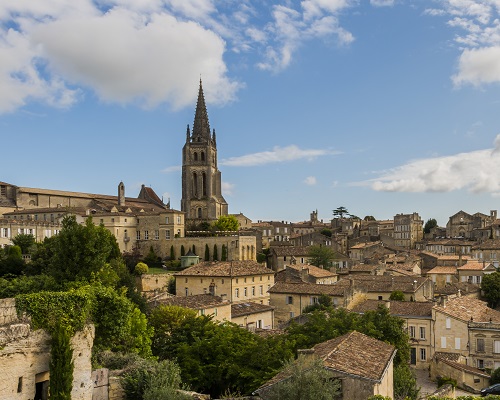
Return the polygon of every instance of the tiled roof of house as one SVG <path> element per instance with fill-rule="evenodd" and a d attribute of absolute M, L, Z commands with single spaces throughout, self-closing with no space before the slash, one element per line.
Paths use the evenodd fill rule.
<path fill-rule="evenodd" d="M 315 278 L 332 277 L 336 276 L 338 274 L 335 272 L 329 271 L 328 269 L 320 268 L 313 265 L 305 264 L 295 264 L 287 266 L 287 268 L 291 268 L 300 271 L 304 269 L 307 269 L 309 275 L 315 277 Z"/>
<path fill-rule="evenodd" d="M 224 262 L 220 261 L 216 262 L 203 262 L 187 268 L 175 274 L 175 276 L 218 276 L 231 277 L 255 275 L 268 274 L 274 274 L 274 271 L 254 261 L 248 260 L 244 261 L 228 261 Z"/>
<path fill-rule="evenodd" d="M 380 266 L 377 264 L 372 264 L 361 263 L 353 265 L 349 268 L 350 271 L 355 272 L 372 272 L 378 268 Z"/>
<path fill-rule="evenodd" d="M 474 298 L 463 296 L 450 298 L 447 298 L 445 305 L 435 305 L 434 308 L 436 312 L 440 312 L 466 322 L 470 321 L 472 317 L 474 322 L 489 322 L 500 323 L 500 312 L 492 309 L 488 307 L 486 302 Z"/>
<path fill-rule="evenodd" d="M 472 247 L 472 249 L 477 250 L 499 250 L 500 248 L 500 239 L 489 239 Z"/>
<path fill-rule="evenodd" d="M 396 351 L 394 346 L 388 344 L 355 331 L 353 331 L 344 335 L 316 345 L 305 355 L 305 361 L 310 360 L 309 355 L 311 353 L 322 360 L 325 368 L 331 370 L 357 378 L 374 382 L 381 382 Z M 285 371 L 281 371 L 273 378 L 258 389 L 256 394 L 283 380 L 289 378 L 289 374 Z"/>
<path fill-rule="evenodd" d="M 361 242 L 363 243 L 359 243 L 350 247 L 350 249 L 361 249 L 368 248 L 376 246 L 380 246 L 383 244 L 380 242 Z"/>
<path fill-rule="evenodd" d="M 285 256 L 307 256 L 308 252 L 308 247 L 306 246 L 275 246 L 271 247 L 271 252 L 273 252 L 276 256 L 280 257 Z"/>
<path fill-rule="evenodd" d="M 488 263 L 478 260 L 470 260 L 465 264 L 460 267 L 456 269 L 460 271 L 467 270 L 481 271 L 485 269 L 489 269 L 496 270 L 492 264 L 488 262 Z"/>
<path fill-rule="evenodd" d="M 332 284 L 324 284 L 302 283 L 293 283 L 277 282 L 267 291 L 270 293 L 302 294 L 309 295 L 321 295 L 321 294 L 333 296 L 343 296 L 346 289 L 346 285 L 339 285 L 338 283 Z"/>
<path fill-rule="evenodd" d="M 397 316 L 419 317 L 430 318 L 432 315 L 432 308 L 435 303 L 431 302 L 417 302 L 395 301 L 391 301 L 365 300 L 365 301 L 357 305 L 351 309 L 352 312 L 363 313 L 369 311 L 377 310 L 380 305 L 388 307 L 391 314 Z"/>
<path fill-rule="evenodd" d="M 465 295 L 473 293 L 480 293 L 480 285 L 467 282 L 457 282 L 455 283 L 446 283 L 446 285 L 442 287 L 438 287 L 434 289 L 434 296 L 443 295 L 451 295 L 456 294 L 460 291 L 462 295 Z"/>
<path fill-rule="evenodd" d="M 238 317 L 246 315 L 256 314 L 269 311 L 271 311 L 276 308 L 268 305 L 250 302 L 244 303 L 235 303 L 231 304 L 231 314 L 232 318 Z"/>
<path fill-rule="evenodd" d="M 452 360 L 447 356 L 443 356 L 444 353 L 439 352 L 434 355 L 435 359 L 439 361 L 443 362 L 456 369 L 460 370 L 476 375 L 488 378 L 490 377 L 490 375 L 483 371 L 474 367 Z"/>
<path fill-rule="evenodd" d="M 198 310 L 226 305 L 229 305 L 229 302 L 223 300 L 220 296 L 216 296 L 208 294 L 197 294 L 199 295 L 181 296 L 174 296 L 157 301 L 160 305 L 169 305 L 183 307 Z"/>
<path fill-rule="evenodd" d="M 468 256 L 461 256 L 453 254 L 449 254 L 440 255 L 433 253 L 429 251 L 420 251 L 419 254 L 422 255 L 433 258 L 440 261 L 457 261 L 457 262 L 461 259 L 464 261 L 468 260 L 472 257 Z"/>
<path fill-rule="evenodd" d="M 339 282 L 352 280 L 356 286 L 361 287 L 369 292 L 386 292 L 401 291 L 405 293 L 413 293 L 426 282 L 430 278 L 417 276 L 398 276 L 376 275 L 353 275 L 348 278 L 344 278 Z"/>
<path fill-rule="evenodd" d="M 437 266 L 427 271 L 427 275 L 431 274 L 442 275 L 457 274 L 457 267 L 453 266 Z"/>

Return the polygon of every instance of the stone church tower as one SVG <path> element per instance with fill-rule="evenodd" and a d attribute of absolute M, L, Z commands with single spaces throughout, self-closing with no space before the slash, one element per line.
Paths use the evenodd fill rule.
<path fill-rule="evenodd" d="M 181 210 L 186 213 L 186 222 L 196 223 L 213 221 L 224 215 L 228 215 L 228 205 L 221 193 L 221 173 L 217 167 L 217 153 L 215 129 L 211 134 L 201 80 L 200 83 L 197 103 L 192 133 L 187 125 L 186 142 L 183 148 L 182 173 L 182 189 Z"/>

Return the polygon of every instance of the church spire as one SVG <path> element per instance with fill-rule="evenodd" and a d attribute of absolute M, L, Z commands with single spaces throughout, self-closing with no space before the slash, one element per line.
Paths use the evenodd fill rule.
<path fill-rule="evenodd" d="M 201 77 L 200 79 L 200 83 L 197 103 L 194 121 L 193 127 L 192 134 L 193 141 L 207 141 L 211 139 L 210 129 L 207 111 L 205 103 L 204 95 L 203 91 Z"/>

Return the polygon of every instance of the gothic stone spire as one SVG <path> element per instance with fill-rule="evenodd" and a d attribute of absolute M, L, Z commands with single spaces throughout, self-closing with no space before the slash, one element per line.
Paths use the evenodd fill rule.
<path fill-rule="evenodd" d="M 201 78 L 200 83 L 197 103 L 194 121 L 193 127 L 192 134 L 193 141 L 209 141 L 211 137 L 210 131 L 210 127 L 208 117 L 204 96 Z"/>

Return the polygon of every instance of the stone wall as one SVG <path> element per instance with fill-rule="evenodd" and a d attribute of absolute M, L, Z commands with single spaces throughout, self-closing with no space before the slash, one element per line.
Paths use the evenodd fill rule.
<path fill-rule="evenodd" d="M 140 292 L 144 293 L 159 292 L 163 292 L 167 291 L 169 282 L 173 278 L 173 274 L 144 274 L 136 278 L 137 287 Z"/>

